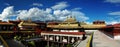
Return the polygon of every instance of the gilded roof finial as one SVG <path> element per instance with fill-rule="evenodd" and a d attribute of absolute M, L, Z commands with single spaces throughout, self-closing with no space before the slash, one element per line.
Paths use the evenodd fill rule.
<path fill-rule="evenodd" d="M 28 22 L 31 22 L 31 18 L 28 18 Z"/>
<path fill-rule="evenodd" d="M 72 16 L 69 17 L 72 18 Z"/>

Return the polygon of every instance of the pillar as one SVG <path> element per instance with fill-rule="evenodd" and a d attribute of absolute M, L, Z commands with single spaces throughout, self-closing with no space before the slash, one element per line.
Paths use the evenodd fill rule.
<path fill-rule="evenodd" d="M 49 35 L 46 37 L 48 38 L 47 41 L 47 46 L 49 47 Z"/>
<path fill-rule="evenodd" d="M 60 36 L 60 42 L 62 42 L 62 36 Z"/>
<path fill-rule="evenodd" d="M 59 36 L 56 36 L 56 39 L 58 43 L 59 41 Z"/>
<path fill-rule="evenodd" d="M 69 40 L 70 42 L 70 37 L 68 35 L 68 43 L 70 43 Z"/>
<path fill-rule="evenodd" d="M 45 38 L 43 39 L 47 40 L 47 36 L 44 35 Z"/>
<path fill-rule="evenodd" d="M 72 43 L 74 43 L 75 39 L 74 41 L 74 36 L 71 40 Z"/>
<path fill-rule="evenodd" d="M 53 41 L 55 42 L 55 34 L 53 37 Z"/>

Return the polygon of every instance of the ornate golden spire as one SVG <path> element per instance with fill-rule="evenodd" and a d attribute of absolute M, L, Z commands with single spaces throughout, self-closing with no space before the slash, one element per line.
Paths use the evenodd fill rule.
<path fill-rule="evenodd" d="M 69 19 L 67 16 L 67 20 L 66 18 L 65 22 L 76 22 L 76 19 L 74 17 L 70 16 Z"/>
<path fill-rule="evenodd" d="M 28 22 L 31 22 L 31 18 L 28 18 Z"/>

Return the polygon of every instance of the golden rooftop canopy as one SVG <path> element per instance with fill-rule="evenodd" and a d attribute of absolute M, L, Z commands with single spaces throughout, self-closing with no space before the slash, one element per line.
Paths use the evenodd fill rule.
<path fill-rule="evenodd" d="M 37 24 L 32 22 L 30 18 L 29 17 L 27 21 L 22 20 L 18 25 L 19 26 L 37 26 Z"/>
<path fill-rule="evenodd" d="M 5 22 L 0 22 L 0 25 L 14 25 L 16 24 Z"/>
<path fill-rule="evenodd" d="M 71 28 L 83 28 L 79 26 L 54 26 L 51 28 L 66 28 L 64 29 Z"/>
<path fill-rule="evenodd" d="M 58 28 L 67 28 L 65 29 L 71 28 L 69 29 L 76 28 L 81 28 L 79 24 L 76 20 L 75 17 L 71 17 L 73 16 L 69 17 L 70 18 L 66 17 L 68 18 L 63 22 L 57 24 L 59 25 L 47 25 L 47 27 Z"/>
<path fill-rule="evenodd" d="M 36 25 L 38 24 L 27 21 L 23 21 L 19 23 L 18 26 L 38 26 Z"/>
<path fill-rule="evenodd" d="M 67 17 L 67 19 L 63 22 L 71 22 L 69 23 L 73 22 L 77 22 L 75 18 L 75 17 L 70 16 L 72 17 Z"/>

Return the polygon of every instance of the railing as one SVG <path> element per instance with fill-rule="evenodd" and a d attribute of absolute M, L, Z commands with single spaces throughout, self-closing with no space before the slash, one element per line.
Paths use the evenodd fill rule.
<path fill-rule="evenodd" d="M 0 39 L 2 42 L 4 47 L 10 47 L 8 45 L 1 35 L 0 34 Z"/>
<path fill-rule="evenodd" d="M 90 37 L 87 43 L 86 47 L 93 47 L 92 44 L 93 40 L 93 36 L 94 32 L 93 32 Z"/>

